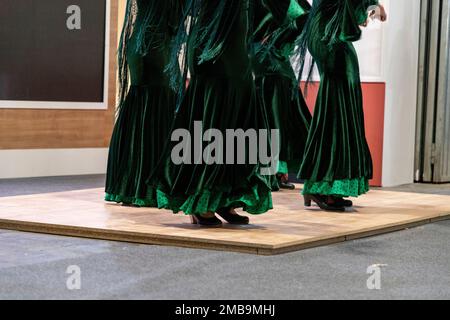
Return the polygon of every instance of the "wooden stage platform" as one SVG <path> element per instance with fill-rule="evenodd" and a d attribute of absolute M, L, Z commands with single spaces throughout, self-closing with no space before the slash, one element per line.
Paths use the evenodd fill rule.
<path fill-rule="evenodd" d="M 280 254 L 318 246 L 327 245 L 355 239 L 399 230 L 450 218 L 450 196 L 379 191 L 373 191 L 356 201 L 356 207 L 351 211 L 344 213 L 326 213 L 314 208 L 305 210 L 298 190 L 277 193 L 273 194 L 275 210 L 265 215 L 251 217 L 252 225 L 239 227 L 227 225 L 219 229 L 205 229 L 189 224 L 189 218 L 183 215 L 174 215 L 167 211 L 144 208 L 133 208 L 103 202 L 103 192 L 100 188 L 78 191 L 0 198 L 0 229 L 6 229 L 100 239 L 113 240 L 149 244 L 230 251 L 266 255 Z"/>

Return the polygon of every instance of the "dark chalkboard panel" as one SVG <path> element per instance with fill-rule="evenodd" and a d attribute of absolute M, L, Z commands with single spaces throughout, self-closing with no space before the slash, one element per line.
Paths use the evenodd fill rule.
<path fill-rule="evenodd" d="M 104 92 L 105 36 L 106 0 L 0 0 L 0 100 L 26 101 L 75 102 L 103 102 Z M 70 16 L 66 11 L 70 5 L 77 5 L 81 10 L 81 30 L 68 30 L 67 21 Z"/>

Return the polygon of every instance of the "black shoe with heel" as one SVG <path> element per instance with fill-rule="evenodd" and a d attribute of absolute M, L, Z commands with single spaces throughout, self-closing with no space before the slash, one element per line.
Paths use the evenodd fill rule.
<path fill-rule="evenodd" d="M 218 210 L 217 209 L 217 214 L 221 217 L 228 223 L 234 225 L 248 225 L 250 221 L 248 217 L 242 216 L 237 214 L 233 214 L 229 212 L 233 209 L 231 208 L 222 208 Z"/>
<path fill-rule="evenodd" d="M 200 215 L 190 215 L 192 224 L 199 225 L 205 227 L 217 228 L 222 226 L 223 225 L 221 220 L 216 217 L 207 218 Z"/>
<path fill-rule="evenodd" d="M 278 175 L 277 177 L 278 183 L 279 188 L 281 189 L 290 190 L 294 190 L 296 189 L 295 185 L 286 180 L 283 179 L 282 176 Z"/>
<path fill-rule="evenodd" d="M 337 197 L 333 197 L 334 201 L 335 204 L 339 206 L 348 207 L 348 208 L 353 207 L 353 202 L 350 200 L 345 199 L 343 198 Z"/>
<path fill-rule="evenodd" d="M 286 182 L 280 181 L 279 184 L 280 189 L 290 190 L 294 190 L 296 189 L 295 185 L 289 182 Z"/>
<path fill-rule="evenodd" d="M 311 207 L 313 201 L 314 202 L 324 211 L 339 212 L 344 212 L 346 211 L 345 207 L 336 203 L 332 203 L 332 204 L 327 202 L 327 198 L 326 196 L 316 195 L 304 195 L 305 206 L 307 207 Z"/>

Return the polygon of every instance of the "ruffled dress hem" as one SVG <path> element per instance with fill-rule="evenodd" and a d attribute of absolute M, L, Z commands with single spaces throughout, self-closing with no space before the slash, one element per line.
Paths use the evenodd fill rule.
<path fill-rule="evenodd" d="M 332 196 L 343 197 L 358 197 L 367 193 L 370 189 L 369 184 L 369 180 L 363 177 L 362 178 L 342 180 L 328 181 L 321 181 L 317 182 L 308 180 L 305 181 L 304 188 L 302 193 L 303 195 L 316 194 Z"/>
<path fill-rule="evenodd" d="M 265 213 L 273 208 L 273 204 L 270 190 L 261 190 L 261 187 L 255 186 L 249 192 L 232 195 L 226 192 L 220 191 L 214 191 L 204 190 L 189 196 L 178 196 L 172 195 L 160 189 L 149 189 L 146 197 L 141 198 L 137 197 L 131 197 L 106 193 L 105 201 L 109 202 L 122 203 L 139 207 L 151 207 L 170 210 L 176 213 L 183 212 L 187 215 L 203 214 L 209 212 L 216 212 L 221 208 L 229 207 L 236 208 L 241 208 L 246 212 L 250 214 L 257 215 Z"/>

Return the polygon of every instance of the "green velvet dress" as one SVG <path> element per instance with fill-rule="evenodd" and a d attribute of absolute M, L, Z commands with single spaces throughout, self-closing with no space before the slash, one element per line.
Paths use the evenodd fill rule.
<path fill-rule="evenodd" d="M 258 96 L 266 110 L 271 128 L 279 130 L 280 137 L 279 174 L 297 173 L 303 156 L 309 128 L 312 117 L 298 85 L 297 79 L 290 60 L 296 38 L 300 35 L 310 7 L 308 1 L 290 0 L 258 0 L 255 8 L 254 31 L 252 50 L 252 59 Z"/>
<path fill-rule="evenodd" d="M 372 159 L 365 135 L 363 106 L 358 59 L 352 42 L 360 39 L 361 33 L 360 25 L 367 19 L 367 11 L 370 6 L 378 4 L 378 0 L 316 0 L 311 11 L 306 33 L 309 51 L 317 63 L 321 78 L 321 82 L 312 123 L 307 143 L 304 159 L 299 172 L 299 178 L 305 180 L 304 194 L 311 194 L 330 195 L 342 197 L 357 197 L 369 191 L 369 181 L 372 177 Z"/>
<path fill-rule="evenodd" d="M 209 129 L 218 129 L 225 137 L 227 129 L 267 129 L 264 112 L 257 103 L 255 89 L 247 47 L 248 41 L 250 4 L 250 0 L 201 0 L 196 2 L 199 9 L 190 20 L 192 26 L 187 45 L 187 62 L 191 76 L 188 88 L 174 121 L 174 130 L 185 129 L 194 136 L 194 121 L 202 121 L 203 132 Z M 271 186 L 271 177 L 261 175 L 261 164 L 193 164 L 195 159 L 190 163 L 174 164 L 170 157 L 170 152 L 176 143 L 170 142 L 163 165 L 149 178 L 149 185 L 157 190 L 159 208 L 169 209 L 176 213 L 183 212 L 188 215 L 203 214 L 223 208 L 240 208 L 251 214 L 260 214 L 272 209 Z"/>
<path fill-rule="evenodd" d="M 128 0 L 126 17 L 119 50 L 119 61 L 120 99 L 117 118 L 110 145 L 106 186 L 106 200 L 141 206 L 156 205 L 156 196 L 153 190 L 147 187 L 146 181 L 151 171 L 158 161 L 168 137 L 174 116 L 176 99 L 176 91 L 169 86 L 169 77 L 164 73 L 170 56 L 172 38 L 175 36 L 178 23 L 176 16 L 180 11 L 178 1 L 142 0 Z"/>

